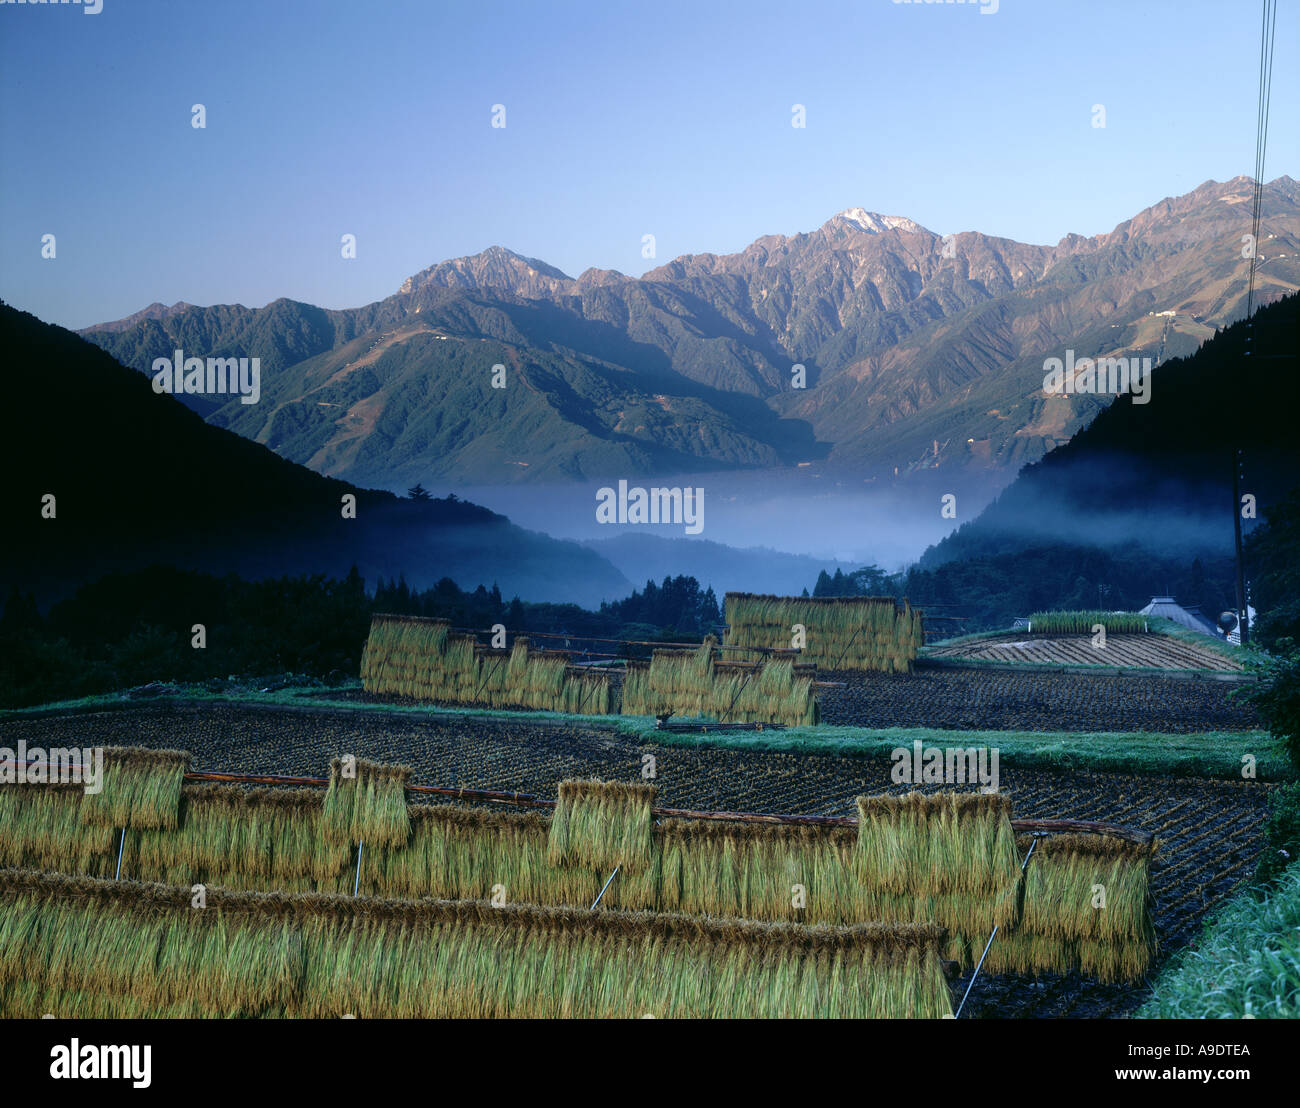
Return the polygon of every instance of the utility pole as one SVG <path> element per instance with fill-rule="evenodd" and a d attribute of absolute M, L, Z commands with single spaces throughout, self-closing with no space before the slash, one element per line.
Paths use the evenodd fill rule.
<path fill-rule="evenodd" d="M 1233 446 L 1232 453 L 1234 538 L 1236 561 L 1236 603 L 1238 611 L 1240 635 L 1240 643 L 1243 647 L 1249 645 L 1249 626 L 1248 601 L 1246 596 L 1242 538 L 1240 482 L 1241 474 L 1240 470 L 1241 452 L 1239 448 Z"/>

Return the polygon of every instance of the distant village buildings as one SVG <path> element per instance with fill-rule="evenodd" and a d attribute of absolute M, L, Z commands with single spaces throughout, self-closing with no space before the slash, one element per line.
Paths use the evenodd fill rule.
<path fill-rule="evenodd" d="M 1240 645 L 1240 624 L 1225 635 L 1214 620 L 1209 619 L 1200 610 L 1198 606 L 1179 606 L 1173 597 L 1163 596 L 1156 596 L 1141 612 L 1148 615 L 1152 614 L 1168 618 L 1192 630 L 1201 632 L 1234 645 Z M 1247 613 L 1251 627 L 1255 626 L 1257 618 L 1256 610 L 1247 604 Z"/>

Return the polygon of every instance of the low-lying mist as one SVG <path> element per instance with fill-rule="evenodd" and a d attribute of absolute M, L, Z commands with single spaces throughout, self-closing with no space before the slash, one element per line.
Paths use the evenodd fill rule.
<path fill-rule="evenodd" d="M 894 486 L 855 484 L 843 476 L 803 469 L 733 473 L 710 473 L 660 478 L 631 474 L 625 477 L 629 489 L 665 487 L 703 489 L 702 527 L 692 535 L 683 523 L 602 523 L 597 520 L 598 491 L 606 487 L 618 492 L 618 478 L 561 485 L 476 486 L 453 489 L 456 494 L 505 515 L 521 526 L 560 538 L 597 541 L 628 534 L 701 541 L 808 556 L 828 564 L 875 564 L 894 572 L 917 560 L 922 553 L 986 506 L 1001 487 L 984 478 L 943 474 L 925 475 Z M 948 517 L 944 516 L 944 495 L 952 495 Z"/>
<path fill-rule="evenodd" d="M 1234 505 L 1230 474 L 1205 476 L 1189 463 L 1178 476 L 1171 466 L 1150 464 L 1142 458 L 1111 452 L 1092 452 L 1085 458 L 1053 457 L 1024 471 L 1020 480 L 996 499 L 973 527 L 964 525 L 923 558 L 922 565 L 931 566 L 956 559 L 1007 552 L 1042 543 L 1068 543 L 1084 546 L 1110 548 L 1135 544 L 1165 556 L 1180 556 L 1189 560 L 1203 554 L 1232 554 Z M 1251 515 L 1243 519 L 1243 533 L 1249 533 L 1259 522 Z M 1261 486 L 1256 515 L 1261 515 L 1268 501 Z"/>

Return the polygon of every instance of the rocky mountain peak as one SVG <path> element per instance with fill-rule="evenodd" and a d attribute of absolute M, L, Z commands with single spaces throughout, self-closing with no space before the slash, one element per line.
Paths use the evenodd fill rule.
<path fill-rule="evenodd" d="M 399 289 L 399 293 L 408 293 L 431 286 L 436 287 L 481 290 L 503 290 L 527 297 L 544 295 L 563 290 L 574 280 L 557 268 L 537 259 L 524 256 L 499 245 L 493 245 L 477 254 L 438 263 L 408 278 Z"/>
<path fill-rule="evenodd" d="M 868 211 L 860 207 L 853 207 L 837 213 L 824 227 L 839 222 L 849 224 L 864 232 L 878 234 L 891 230 L 907 233 L 928 233 L 925 228 L 908 218 L 897 216 L 890 216 Z"/>

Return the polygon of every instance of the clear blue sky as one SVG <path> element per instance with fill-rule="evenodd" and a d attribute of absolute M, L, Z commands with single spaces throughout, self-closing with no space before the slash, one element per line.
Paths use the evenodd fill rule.
<path fill-rule="evenodd" d="M 45 319 L 73 327 L 121 317 L 154 301 L 261 305 L 281 295 L 336 308 L 379 300 L 424 266 L 499 243 L 575 274 L 592 265 L 638 274 L 681 253 L 737 251 L 761 234 L 809 231 L 846 206 L 911 217 L 939 233 L 971 229 L 1037 243 L 1103 232 L 1161 198 L 1253 170 L 1260 5 L 1254 0 L 1077 2 L 1002 0 L 992 16 L 974 6 L 847 2 L 414 2 L 103 0 L 103 8 L 0 6 L 0 297 Z M 1300 174 L 1298 5 L 1280 5 L 1267 178 Z M 57 235 L 57 260 L 40 259 L 41 235 Z M 344 232 L 358 236 L 357 260 L 339 257 Z M 657 235 L 657 259 L 641 258 L 641 236 Z M 207 129 L 191 128 L 193 103 L 206 105 Z M 506 129 L 490 128 L 491 107 L 506 105 Z M 791 127 L 792 104 L 806 105 L 807 128 Z M 1093 104 L 1106 105 L 1106 129 L 1091 127 Z"/>

